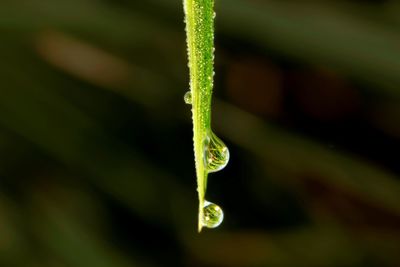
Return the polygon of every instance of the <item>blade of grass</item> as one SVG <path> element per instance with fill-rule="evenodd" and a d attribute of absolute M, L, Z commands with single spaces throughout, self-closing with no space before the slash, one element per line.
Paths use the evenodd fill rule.
<path fill-rule="evenodd" d="M 199 207 L 198 232 L 202 230 L 201 218 L 203 217 L 203 208 L 204 206 L 208 172 L 204 163 L 204 141 L 211 130 L 211 102 L 213 82 L 214 55 L 214 0 L 185 0 L 184 4 L 186 27 L 189 63 L 190 75 L 190 88 L 192 96 L 193 130 L 194 135 L 193 139 L 194 143 L 194 150 L 199 202 Z"/>

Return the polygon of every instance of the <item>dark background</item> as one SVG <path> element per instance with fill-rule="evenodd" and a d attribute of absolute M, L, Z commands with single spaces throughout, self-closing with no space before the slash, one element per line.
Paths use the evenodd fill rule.
<path fill-rule="evenodd" d="M 230 147 L 231 161 L 224 170 L 210 176 L 207 197 L 225 210 L 225 222 L 218 228 L 197 234 L 197 198 L 193 155 L 190 107 L 184 104 L 183 96 L 189 87 L 182 5 L 181 0 L 0 0 L 0 267 L 122 267 L 133 266 L 322 267 L 400 267 L 400 163 L 400 5 L 398 1 L 318 1 L 216 0 L 216 76 L 213 105 L 213 129 Z"/>

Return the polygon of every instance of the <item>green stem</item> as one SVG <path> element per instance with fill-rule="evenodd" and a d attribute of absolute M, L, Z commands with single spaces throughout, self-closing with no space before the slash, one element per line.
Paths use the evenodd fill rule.
<path fill-rule="evenodd" d="M 202 228 L 201 219 L 203 215 L 203 210 L 207 181 L 208 173 L 204 164 L 204 147 L 203 143 L 210 130 L 211 116 L 211 101 L 213 84 L 214 66 L 214 0 L 184 0 L 185 17 L 190 75 L 190 87 L 192 95 L 192 106 L 194 139 L 194 149 L 199 202 L 199 216 L 198 229 L 200 233 Z"/>

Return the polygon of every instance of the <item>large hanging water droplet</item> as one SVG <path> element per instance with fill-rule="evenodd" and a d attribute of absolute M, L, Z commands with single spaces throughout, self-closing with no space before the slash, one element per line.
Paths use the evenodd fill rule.
<path fill-rule="evenodd" d="M 228 164 L 230 156 L 229 150 L 222 140 L 218 138 L 215 134 L 211 132 L 207 137 L 204 142 L 204 163 L 208 172 L 210 173 L 220 171 Z"/>
<path fill-rule="evenodd" d="M 184 102 L 189 105 L 192 104 L 192 95 L 191 91 L 189 91 L 185 93 L 184 98 Z"/>
<path fill-rule="evenodd" d="M 201 219 L 201 223 L 203 227 L 211 228 L 215 228 L 219 226 L 222 222 L 224 218 L 223 210 L 217 205 L 213 203 L 206 201 L 204 203 L 203 212 L 203 216 Z"/>

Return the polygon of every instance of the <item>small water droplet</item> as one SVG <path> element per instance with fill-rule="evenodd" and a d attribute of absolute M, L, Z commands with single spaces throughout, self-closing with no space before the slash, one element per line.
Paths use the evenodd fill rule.
<path fill-rule="evenodd" d="M 189 91 L 185 93 L 184 98 L 184 102 L 189 105 L 192 104 L 192 95 L 191 91 Z"/>
<path fill-rule="evenodd" d="M 201 222 L 202 226 L 209 228 L 215 228 L 219 226 L 222 222 L 224 218 L 223 210 L 217 205 L 213 203 L 206 201 L 204 202 L 203 213 L 203 217 L 201 218 Z"/>
<path fill-rule="evenodd" d="M 228 164 L 230 156 L 229 150 L 222 140 L 218 138 L 215 134 L 211 132 L 207 137 L 204 142 L 204 161 L 206 168 L 209 173 L 216 172 L 221 170 Z"/>

